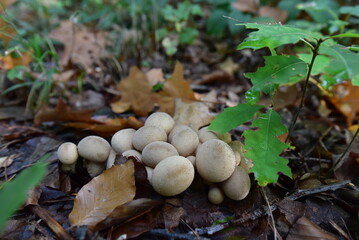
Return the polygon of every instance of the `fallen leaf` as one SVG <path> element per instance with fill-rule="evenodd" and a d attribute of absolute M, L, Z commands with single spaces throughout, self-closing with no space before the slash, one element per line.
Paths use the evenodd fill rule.
<path fill-rule="evenodd" d="M 153 86 L 158 83 L 161 82 L 161 83 L 165 82 L 165 80 L 163 74 L 162 69 L 158 68 L 153 68 L 155 69 L 152 69 L 147 72 L 146 71 L 146 76 L 150 85 Z"/>
<path fill-rule="evenodd" d="M 286 22 L 288 16 L 288 12 L 284 10 L 275 7 L 267 6 L 263 6 L 259 8 L 259 16 L 264 17 L 270 17 L 276 20 L 277 22 L 284 23 Z"/>
<path fill-rule="evenodd" d="M 278 203 L 278 208 L 281 213 L 285 215 L 285 217 L 290 224 L 293 225 L 298 219 L 304 215 L 305 211 L 305 204 L 302 203 L 298 201 L 295 201 L 285 198 Z"/>
<path fill-rule="evenodd" d="M 336 238 L 332 235 L 326 232 L 317 225 L 311 221 L 307 218 L 303 216 L 297 220 L 293 227 L 290 231 L 287 237 L 288 240 L 304 240 L 309 239 L 307 240 L 314 239 L 318 239 L 335 240 Z"/>
<path fill-rule="evenodd" d="M 100 59 L 104 55 L 106 40 L 106 33 L 102 31 L 92 31 L 82 26 L 82 27 L 77 26 L 70 21 L 62 21 L 60 26 L 49 33 L 49 37 L 58 41 L 62 42 L 65 46 L 64 52 L 60 59 L 60 66 L 67 66 L 70 60 L 74 64 L 78 64 L 84 68 L 87 73 L 93 73 L 95 66 L 102 66 Z"/>
<path fill-rule="evenodd" d="M 166 199 L 166 203 L 163 209 L 163 216 L 164 220 L 165 228 L 170 231 L 174 228 L 177 227 L 180 223 L 181 217 L 182 219 L 186 212 L 182 206 L 182 200 L 178 198 L 169 198 L 171 199 Z"/>
<path fill-rule="evenodd" d="M 353 120 L 359 120 L 359 87 L 357 86 L 352 85 L 350 81 L 338 84 L 333 87 L 333 92 L 334 96 L 332 97 L 327 97 L 328 100 L 334 105 L 336 109 L 344 115 L 347 121 L 348 126 L 351 126 L 353 124 Z"/>
<path fill-rule="evenodd" d="M 121 113 L 127 111 L 131 109 L 139 116 L 147 116 L 149 112 L 153 110 L 154 106 L 155 99 L 156 93 L 152 92 L 152 88 L 148 81 L 146 76 L 141 70 L 136 67 L 131 67 L 129 75 L 126 79 L 120 81 L 116 88 L 121 92 L 121 100 L 118 101 L 111 104 L 112 110 L 117 113 Z"/>
<path fill-rule="evenodd" d="M 162 201 L 149 199 L 145 198 L 141 198 L 129 202 L 117 207 L 102 221 L 97 224 L 93 227 L 94 230 L 99 231 L 125 222 L 129 220 L 133 220 L 149 212 L 154 208 L 162 204 Z"/>
<path fill-rule="evenodd" d="M 178 124 L 184 124 L 189 126 L 194 130 L 198 130 L 200 127 L 208 125 L 214 118 L 214 115 L 210 113 L 208 105 L 202 102 L 198 102 L 186 103 L 181 100 L 182 99 L 178 99 L 176 100 L 175 109 L 174 119 L 177 125 Z"/>
<path fill-rule="evenodd" d="M 358 177 L 359 161 L 359 156 L 358 152 L 350 152 L 348 156 L 343 159 L 340 164 L 338 164 L 334 170 L 334 175 L 337 179 L 342 180 L 352 180 Z"/>
<path fill-rule="evenodd" d="M 239 64 L 235 63 L 234 62 L 232 58 L 230 57 L 228 57 L 225 61 L 220 64 L 219 63 L 219 68 L 223 70 L 229 74 L 229 75 L 233 77 L 235 70 L 236 72 L 239 68 Z"/>
<path fill-rule="evenodd" d="M 255 14 L 256 14 L 258 10 L 258 6 L 259 2 L 258 0 L 237 0 L 236 2 L 232 3 L 232 7 L 242 12 L 249 12 Z"/>
<path fill-rule="evenodd" d="M 277 111 L 282 109 L 286 107 L 295 105 L 299 95 L 299 93 L 296 85 L 290 85 L 286 86 L 280 86 L 276 92 L 273 98 L 273 108 Z"/>
<path fill-rule="evenodd" d="M 136 189 L 135 185 L 134 170 L 134 164 L 131 159 L 124 164 L 114 166 L 93 179 L 79 191 L 75 199 L 73 209 L 69 216 L 69 220 L 72 226 L 82 226 L 80 225 L 94 226 L 109 216 L 114 209 L 134 199 Z"/>
<path fill-rule="evenodd" d="M 0 40 L 1 38 L 4 42 L 6 46 L 7 46 L 9 42 L 12 38 L 12 36 L 16 34 L 16 30 L 5 21 L 4 18 L 0 18 L 0 30 L 1 28 L 0 35 Z M 4 13 L 3 12 L 6 8 L 8 6 L 15 2 L 15 0 L 3 0 L 1 1 L 0 2 L 0 13 Z"/>
<path fill-rule="evenodd" d="M 1 56 L 0 57 L 0 69 L 3 70 L 9 70 L 17 66 L 27 66 L 32 61 L 32 57 L 30 53 L 28 52 L 22 52 L 20 57 L 12 57 L 11 55 Z M 1 35 L 0 37 L 1 39 Z"/>
<path fill-rule="evenodd" d="M 72 110 L 69 106 L 66 105 L 62 99 L 60 99 L 57 104 L 56 108 L 51 108 L 44 104 L 36 114 L 34 120 L 35 125 L 38 125 L 43 122 L 50 121 L 65 121 L 82 122 L 93 123 L 97 123 L 99 122 L 92 119 L 91 120 L 91 115 L 93 111 L 94 110 L 86 110 L 76 111 Z"/>
<path fill-rule="evenodd" d="M 3 168 L 10 166 L 13 162 L 15 158 L 19 156 L 19 154 L 12 154 L 12 155 L 1 157 L 0 158 L 0 168 L 2 168 L 5 167 Z"/>

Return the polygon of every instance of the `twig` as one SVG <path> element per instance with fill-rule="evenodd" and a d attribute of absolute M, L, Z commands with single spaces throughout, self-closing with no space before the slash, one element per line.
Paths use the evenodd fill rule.
<path fill-rule="evenodd" d="M 316 41 L 318 42 L 317 43 L 313 50 L 312 48 L 312 53 L 313 53 L 311 61 L 309 65 L 309 67 L 306 78 L 303 90 L 301 100 L 299 107 L 294 116 L 288 132 L 288 134 L 285 141 L 287 143 L 296 123 L 297 120 L 300 112 L 304 106 L 304 103 L 307 89 L 309 81 L 314 63 L 315 60 L 318 54 L 320 45 L 325 40 L 321 39 L 320 39 Z"/>
<path fill-rule="evenodd" d="M 273 225 L 274 236 L 274 240 L 277 240 L 277 230 L 275 225 L 275 221 L 270 207 L 270 203 L 263 187 L 261 187 L 260 190 L 263 196 L 268 207 L 268 211 Z"/>
<path fill-rule="evenodd" d="M 334 170 L 337 165 L 344 159 L 344 157 L 348 151 L 358 135 L 359 131 L 359 127 L 358 127 L 353 137 L 347 147 L 343 153 L 335 163 L 331 169 L 332 170 Z"/>
<path fill-rule="evenodd" d="M 165 237 L 167 239 L 178 239 L 189 240 L 198 239 L 203 240 L 207 240 L 208 238 L 201 237 L 197 238 L 194 237 L 192 232 L 186 233 L 174 233 L 170 232 L 165 229 L 153 229 L 149 231 L 145 234 L 151 234 L 157 236 Z"/>
<path fill-rule="evenodd" d="M 198 235 L 211 235 L 224 229 L 231 226 L 238 225 L 242 224 L 248 221 L 252 220 L 252 221 L 262 217 L 268 216 L 270 212 L 274 211 L 279 207 L 275 204 L 270 204 L 269 207 L 265 206 L 261 206 L 252 212 L 241 217 L 222 224 L 218 224 L 210 227 L 200 228 L 195 229 Z M 341 188 L 345 187 L 349 185 L 350 181 L 345 181 L 329 185 L 321 186 L 316 188 L 303 190 L 300 190 L 283 199 L 288 199 L 293 201 L 308 195 L 329 191 L 334 191 Z"/>
<path fill-rule="evenodd" d="M 299 160 L 308 161 L 315 162 L 328 163 L 332 163 L 333 161 L 329 159 L 318 158 L 312 157 L 297 157 L 291 156 L 293 157 L 283 157 L 286 158 L 289 160 Z"/>

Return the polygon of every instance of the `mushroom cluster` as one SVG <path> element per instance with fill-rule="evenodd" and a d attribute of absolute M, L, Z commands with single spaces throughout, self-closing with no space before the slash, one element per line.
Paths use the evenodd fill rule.
<path fill-rule="evenodd" d="M 79 155 L 85 159 L 85 166 L 92 177 L 99 175 L 106 168 L 110 168 L 114 163 L 117 155 L 127 157 L 131 156 L 142 162 L 146 168 L 148 179 L 154 190 L 164 196 L 173 196 L 183 192 L 192 184 L 196 172 L 209 186 L 208 199 L 215 204 L 219 204 L 224 200 L 224 196 L 234 200 L 240 200 L 246 197 L 250 189 L 250 179 L 247 171 L 251 168 L 251 162 L 244 158 L 241 141 L 231 141 L 230 136 L 222 137 L 204 127 L 197 131 L 186 125 L 176 124 L 174 120 L 169 114 L 162 112 L 157 112 L 150 115 L 146 120 L 143 127 L 137 129 L 123 129 L 114 134 L 110 144 L 103 138 L 96 136 L 89 136 L 81 140 L 77 146 L 72 143 L 63 143 L 58 150 L 58 158 L 62 162 L 63 170 L 72 171 Z"/>

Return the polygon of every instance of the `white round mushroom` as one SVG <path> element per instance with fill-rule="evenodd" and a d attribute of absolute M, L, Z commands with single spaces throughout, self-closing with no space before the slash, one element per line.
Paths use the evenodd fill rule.
<path fill-rule="evenodd" d="M 62 164 L 68 165 L 76 163 L 76 162 L 78 158 L 78 152 L 77 147 L 74 143 L 70 142 L 65 142 L 60 145 L 57 151 L 57 155 L 59 160 Z"/>
<path fill-rule="evenodd" d="M 244 158 L 243 149 L 243 144 L 239 141 L 233 141 L 227 144 L 231 147 L 235 154 L 236 158 L 236 165 L 238 166 L 243 158 Z"/>
<path fill-rule="evenodd" d="M 208 126 L 206 127 L 201 128 L 198 132 L 198 136 L 201 143 L 202 143 L 208 140 L 213 139 L 219 139 L 216 134 L 212 131 L 208 130 Z"/>
<path fill-rule="evenodd" d="M 180 156 L 185 156 L 185 157 L 190 155 L 195 152 L 196 149 L 199 143 L 199 139 L 197 133 L 191 129 L 184 129 L 173 136 L 171 143 L 177 150 Z"/>
<path fill-rule="evenodd" d="M 214 204 L 218 204 L 222 203 L 224 199 L 224 195 L 222 191 L 219 187 L 215 186 L 210 186 L 210 188 L 208 194 L 208 198 L 210 202 Z"/>
<path fill-rule="evenodd" d="M 84 160 L 84 168 L 88 169 L 87 170 L 87 171 L 91 177 L 95 177 L 101 174 L 105 169 L 106 165 L 103 163 L 86 160 L 85 162 Z"/>
<path fill-rule="evenodd" d="M 235 168 L 236 162 L 235 155 L 233 151 L 228 144 L 220 140 L 216 139 L 212 139 L 203 143 L 198 149 L 196 157 L 196 168 L 199 174 L 203 179 L 214 183 L 223 181 L 229 178 L 232 174 Z"/>
<path fill-rule="evenodd" d="M 133 136 L 132 141 L 134 148 L 140 151 L 142 151 L 146 145 L 147 145 L 152 142 L 157 141 L 167 141 L 167 136 L 165 130 L 159 127 L 155 126 L 144 126 L 140 128 L 139 128 Z"/>
<path fill-rule="evenodd" d="M 191 128 L 187 125 L 181 124 L 177 124 L 179 125 L 175 125 L 171 132 L 169 133 L 168 138 L 168 142 L 171 142 L 174 135 L 181 131 L 186 129 L 190 129 L 192 130 L 192 128 Z"/>
<path fill-rule="evenodd" d="M 164 112 L 156 112 L 152 114 L 146 119 L 144 126 L 156 126 L 161 128 L 165 130 L 166 134 L 167 134 L 171 131 L 175 124 L 175 122 L 172 117 L 168 114 Z"/>
<path fill-rule="evenodd" d="M 191 162 L 193 166 L 195 166 L 195 162 L 196 158 L 195 156 L 187 156 L 186 158 Z"/>
<path fill-rule="evenodd" d="M 111 145 L 114 150 L 118 153 L 121 154 L 126 151 L 129 150 L 133 149 L 132 142 L 132 138 L 136 131 L 137 130 L 130 128 L 126 128 L 128 129 L 124 129 L 120 130 L 113 135 L 111 141 Z"/>
<path fill-rule="evenodd" d="M 245 198 L 248 194 L 250 190 L 251 184 L 250 179 L 248 174 L 242 167 L 238 166 L 237 166 L 234 171 L 230 178 L 225 181 L 221 184 L 222 189 L 225 195 L 229 198 L 233 200 L 241 200 Z"/>
<path fill-rule="evenodd" d="M 146 166 L 145 165 L 145 169 L 147 174 L 147 179 L 151 184 L 151 180 L 153 172 L 153 168 Z"/>
<path fill-rule="evenodd" d="M 166 142 L 160 141 L 156 141 L 149 144 L 143 149 L 142 154 L 142 160 L 144 164 L 148 166 L 153 168 L 162 160 L 168 157 L 173 156 L 179 156 L 178 152 L 174 146 Z"/>
<path fill-rule="evenodd" d="M 127 157 L 125 158 L 134 157 L 137 161 L 141 162 L 142 160 L 141 153 L 135 150 L 131 149 L 132 150 L 128 150 L 122 153 L 122 156 Z"/>
<path fill-rule="evenodd" d="M 171 156 L 161 161 L 154 169 L 152 174 L 151 183 L 155 191 L 164 196 L 173 196 L 181 193 L 187 189 L 191 184 L 194 178 L 194 168 L 192 164 L 189 160 L 184 157 L 180 156 Z"/>
<path fill-rule="evenodd" d="M 110 153 L 111 147 L 110 145 L 104 138 L 96 136 L 90 136 L 83 138 L 78 144 L 78 151 L 80 156 L 90 161 L 97 162 L 105 162 L 107 159 Z"/>

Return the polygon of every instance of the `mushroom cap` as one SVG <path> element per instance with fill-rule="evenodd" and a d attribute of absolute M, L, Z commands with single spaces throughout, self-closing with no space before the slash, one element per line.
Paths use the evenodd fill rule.
<path fill-rule="evenodd" d="M 208 126 L 201 128 L 198 132 L 198 136 L 201 143 L 202 143 L 208 140 L 213 139 L 219 139 L 216 134 L 212 131 L 208 130 Z"/>
<path fill-rule="evenodd" d="M 168 137 L 168 141 L 171 142 L 174 135 L 181 131 L 186 129 L 190 129 L 192 130 L 192 128 L 191 128 L 187 125 L 181 124 L 177 124 L 179 125 L 175 125 L 172 130 L 169 134 Z"/>
<path fill-rule="evenodd" d="M 195 162 L 196 158 L 195 156 L 187 156 L 186 158 L 191 162 L 193 166 L 195 166 Z"/>
<path fill-rule="evenodd" d="M 240 166 L 249 174 L 250 173 L 250 169 L 254 166 L 252 160 L 248 158 L 244 157 L 244 159 L 243 157 L 239 165 Z"/>
<path fill-rule="evenodd" d="M 122 154 L 124 152 L 128 150 L 133 149 L 132 142 L 132 138 L 136 131 L 137 130 L 130 128 L 126 128 L 128 129 L 124 129 L 120 130 L 113 135 L 111 141 L 111 145 L 114 150 L 118 153 Z"/>
<path fill-rule="evenodd" d="M 236 158 L 236 165 L 238 166 L 240 163 L 243 158 L 244 160 L 243 148 L 243 144 L 239 141 L 233 141 L 227 144 L 231 147 L 235 154 Z"/>
<path fill-rule="evenodd" d="M 110 168 L 114 165 L 116 157 L 117 157 L 117 153 L 112 149 L 111 148 L 110 153 L 106 162 L 106 169 Z"/>
<path fill-rule="evenodd" d="M 167 134 L 171 131 L 175 124 L 175 122 L 172 117 L 168 114 L 164 112 L 156 112 L 152 114 L 146 119 L 144 126 L 156 126 L 161 128 L 165 130 L 166 134 Z"/>
<path fill-rule="evenodd" d="M 195 152 L 196 149 L 199 143 L 199 139 L 197 133 L 191 129 L 184 129 L 174 135 L 171 141 L 171 143 L 177 150 L 180 156 L 188 156 Z"/>
<path fill-rule="evenodd" d="M 157 141 L 167 141 L 167 135 L 164 129 L 161 128 L 156 126 L 144 126 L 140 128 L 139 128 L 133 136 L 132 141 L 132 143 L 135 149 L 142 151 L 146 145 L 147 145 L 152 142 Z"/>
<path fill-rule="evenodd" d="M 140 162 L 142 161 L 141 153 L 135 150 L 131 149 L 132 150 L 128 150 L 122 153 L 122 156 L 127 157 L 125 158 L 134 157 Z"/>
<path fill-rule="evenodd" d="M 62 164 L 72 164 L 76 162 L 78 158 L 78 152 L 76 144 L 69 142 L 65 142 L 60 145 L 57 151 L 58 158 Z"/>
<path fill-rule="evenodd" d="M 148 166 L 153 168 L 162 160 L 168 157 L 173 156 L 179 156 L 178 152 L 174 146 L 166 142 L 160 141 L 154 141 L 156 142 L 152 142 L 145 147 L 142 152 L 142 160 L 144 164 Z"/>
<path fill-rule="evenodd" d="M 224 194 L 220 188 L 216 186 L 210 186 L 210 188 L 208 192 L 208 198 L 211 203 L 215 204 L 219 204 L 223 202 L 224 198 Z"/>
<path fill-rule="evenodd" d="M 80 156 L 90 161 L 97 162 L 105 162 L 107 159 L 110 153 L 111 147 L 110 145 L 104 138 L 96 136 L 90 136 L 83 138 L 78 144 L 78 151 Z"/>
<path fill-rule="evenodd" d="M 189 160 L 184 157 L 180 156 L 171 156 L 161 161 L 154 169 L 152 174 L 151 183 L 155 191 L 164 196 L 173 196 L 181 193 L 187 189 L 191 184 L 194 178 L 194 168 L 192 164 Z"/>
<path fill-rule="evenodd" d="M 227 197 L 233 200 L 241 200 L 245 198 L 248 194 L 250 190 L 251 184 L 250 179 L 248 174 L 242 167 L 238 166 L 237 166 L 231 177 L 222 183 L 221 186 L 224 193 Z"/>
<path fill-rule="evenodd" d="M 196 168 L 201 177 L 205 180 L 212 182 L 221 182 L 229 178 L 232 174 L 235 168 L 236 162 L 235 155 L 233 151 L 228 144 L 220 140 L 216 139 L 212 139 L 203 143 L 198 149 L 196 157 Z"/>

